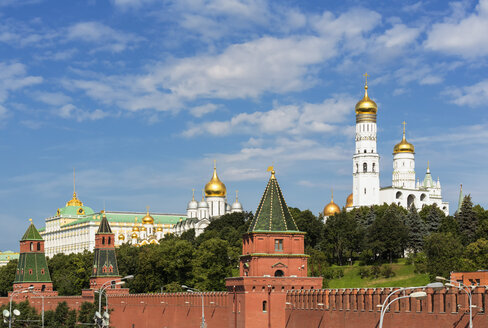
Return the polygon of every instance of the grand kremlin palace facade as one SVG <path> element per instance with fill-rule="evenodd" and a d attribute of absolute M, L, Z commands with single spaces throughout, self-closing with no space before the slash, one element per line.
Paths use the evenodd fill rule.
<path fill-rule="evenodd" d="M 46 227 L 38 230 L 45 242 L 45 255 L 51 257 L 58 253 L 70 254 L 83 252 L 85 250 L 93 251 L 95 247 L 95 235 L 103 217 L 107 218 L 114 233 L 116 247 L 124 243 L 129 243 L 135 246 L 139 246 L 156 243 L 167 234 L 173 233 L 178 235 L 190 229 L 194 229 L 197 236 L 208 226 L 212 219 L 228 213 L 244 211 L 236 196 L 235 202 L 231 205 L 227 203 L 227 193 L 225 185 L 218 177 L 215 163 L 212 178 L 205 186 L 201 202 L 196 202 L 194 195 L 188 204 L 186 214 L 175 214 L 149 213 L 149 209 L 145 212 L 102 211 L 96 212 L 90 207 L 83 204 L 74 190 L 72 198 L 63 208 L 58 208 L 55 215 L 46 219 Z"/>

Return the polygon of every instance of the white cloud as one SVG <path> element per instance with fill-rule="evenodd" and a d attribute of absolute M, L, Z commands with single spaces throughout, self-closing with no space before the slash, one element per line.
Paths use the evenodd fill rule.
<path fill-rule="evenodd" d="M 194 107 L 190 109 L 190 113 L 194 116 L 197 117 L 201 117 L 207 114 L 211 113 L 215 111 L 220 107 L 214 104 L 205 104 L 205 105 Z"/>
<path fill-rule="evenodd" d="M 33 95 L 35 99 L 49 105 L 60 105 L 65 104 L 71 101 L 71 97 L 65 95 L 65 94 L 58 92 L 49 92 L 35 91 Z"/>
<path fill-rule="evenodd" d="M 446 18 L 444 22 L 433 25 L 424 44 L 426 49 L 462 56 L 466 58 L 473 58 L 488 55 L 488 41 L 486 43 L 488 27 L 488 0 L 480 0 L 476 8 L 476 12 L 459 19 L 454 12 L 453 17 Z"/>
<path fill-rule="evenodd" d="M 92 21 L 90 22 L 83 22 L 77 23 L 69 27 L 67 31 L 67 40 L 78 40 L 100 44 L 100 46 L 94 50 L 106 50 L 114 52 L 120 52 L 126 49 L 129 44 L 140 41 L 142 39 L 131 33 L 126 33 L 117 31 L 99 22 Z"/>
<path fill-rule="evenodd" d="M 79 122 L 83 121 L 88 120 L 92 121 L 102 119 L 110 115 L 109 114 L 99 109 L 91 111 L 83 110 L 71 104 L 67 104 L 59 108 L 56 112 L 56 114 L 63 118 L 68 119 L 74 119 Z"/>
<path fill-rule="evenodd" d="M 386 48 L 399 48 L 404 47 L 414 42 L 417 38 L 421 32 L 420 28 L 410 28 L 403 24 L 396 24 L 390 29 L 385 31 L 382 35 L 377 38 L 377 42 L 381 45 Z"/>
<path fill-rule="evenodd" d="M 325 133 L 337 130 L 337 123 L 343 122 L 347 114 L 351 112 L 355 101 L 352 98 L 344 96 L 338 96 L 334 99 L 327 99 L 323 102 L 319 104 L 314 104 L 306 103 L 299 106 L 295 105 L 279 106 L 265 112 L 241 113 L 236 115 L 227 121 L 210 121 L 191 125 L 187 130 L 183 132 L 184 136 L 191 137 L 202 134 L 208 134 L 218 136 L 230 134 L 249 134 L 254 135 L 257 133 L 271 135 L 282 133 L 300 135 L 311 133 Z"/>
<path fill-rule="evenodd" d="M 484 105 L 488 102 L 488 78 L 473 85 L 464 87 L 460 89 L 454 89 L 452 88 L 445 91 L 445 94 L 449 94 L 453 98 L 452 102 L 460 106 L 469 106 L 474 107 Z"/>
<path fill-rule="evenodd" d="M 143 6 L 143 5 L 152 3 L 156 1 L 157 0 L 112 0 L 112 1 L 114 5 L 115 6 L 123 9 L 136 8 Z"/>

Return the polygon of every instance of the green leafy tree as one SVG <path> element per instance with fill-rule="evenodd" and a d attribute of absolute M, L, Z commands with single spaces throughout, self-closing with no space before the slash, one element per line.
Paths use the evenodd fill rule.
<path fill-rule="evenodd" d="M 342 266 L 345 262 L 346 256 L 352 257 L 352 253 L 357 250 L 359 250 L 359 246 L 361 242 L 361 233 L 357 222 L 353 215 L 345 212 L 341 212 L 329 218 L 325 224 L 324 235 L 324 240 L 321 244 L 320 248 L 330 254 L 335 263 Z"/>
<path fill-rule="evenodd" d="M 35 326 L 40 326 L 40 316 L 34 307 L 30 305 L 28 300 L 18 303 L 12 301 L 12 309 L 16 309 L 20 311 L 20 316 L 16 317 L 14 323 L 13 321 L 12 327 L 16 328 L 21 327 L 29 327 L 30 325 Z M 8 302 L 0 307 L 0 314 L 4 310 L 9 310 L 9 302 Z M 0 327 L 8 327 L 8 323 L 5 323 L 1 320 Z"/>
<path fill-rule="evenodd" d="M 465 266 L 462 270 L 470 271 L 474 271 L 488 268 L 488 240 L 482 238 L 466 246 L 464 253 L 464 262 Z"/>
<path fill-rule="evenodd" d="M 456 236 L 459 234 L 459 230 L 458 223 L 455 219 L 454 217 L 449 215 L 442 218 L 440 223 L 439 232 L 446 233 L 450 233 Z"/>
<path fill-rule="evenodd" d="M 433 233 L 425 239 L 424 249 L 427 259 L 426 267 L 432 280 L 437 276 L 441 276 L 448 277 L 451 271 L 459 270 L 461 263 L 461 259 L 463 252 L 463 247 L 459 239 L 454 236 L 450 233 Z"/>
<path fill-rule="evenodd" d="M 306 233 L 305 238 L 305 247 L 310 247 L 315 248 L 319 243 L 323 233 L 325 227 L 322 219 L 316 216 L 309 210 L 301 211 L 297 208 L 290 208 L 290 211 L 297 225 L 299 230 Z"/>
<path fill-rule="evenodd" d="M 382 216 L 378 216 L 368 230 L 368 245 L 375 255 L 379 256 L 380 259 L 388 259 L 391 263 L 395 257 L 401 256 L 405 247 L 408 236 L 408 230 L 404 224 L 404 218 L 403 220 L 404 211 L 399 210 L 398 206 L 392 204 Z"/>
<path fill-rule="evenodd" d="M 18 260 L 10 260 L 7 264 L 7 265 L 0 267 L 0 296 L 7 296 L 9 290 L 10 292 L 13 288 L 13 283 L 15 279 L 15 275 L 18 263 Z"/>
<path fill-rule="evenodd" d="M 77 320 L 80 324 L 79 326 L 81 327 L 93 323 L 93 319 L 94 315 L 97 310 L 96 304 L 91 302 L 83 302 L 80 307 L 80 310 L 78 311 Z"/>
<path fill-rule="evenodd" d="M 48 261 L 48 266 L 50 271 L 54 289 L 58 291 L 60 295 L 80 295 L 82 289 L 89 288 L 89 281 L 93 264 L 93 253 L 85 250 L 83 253 L 79 253 L 67 255 L 60 253 L 55 255 L 50 259 Z"/>
<path fill-rule="evenodd" d="M 225 278 L 231 276 L 233 260 L 238 254 L 232 254 L 232 252 L 227 241 L 218 238 L 215 238 L 204 241 L 198 248 L 195 253 L 195 257 L 193 261 L 194 285 L 198 289 L 206 291 L 216 291 L 225 290 Z"/>
<path fill-rule="evenodd" d="M 474 241 L 476 233 L 477 227 L 477 216 L 474 210 L 470 195 L 465 196 L 461 207 L 459 211 L 455 214 L 455 218 L 458 223 L 461 240 L 464 246 Z"/>
<path fill-rule="evenodd" d="M 405 224 L 408 230 L 408 237 L 406 245 L 408 249 L 409 249 L 416 253 L 422 250 L 423 244 L 424 239 L 427 233 L 425 222 L 421 218 L 416 209 L 415 206 L 411 206 L 411 207 L 406 217 Z"/>

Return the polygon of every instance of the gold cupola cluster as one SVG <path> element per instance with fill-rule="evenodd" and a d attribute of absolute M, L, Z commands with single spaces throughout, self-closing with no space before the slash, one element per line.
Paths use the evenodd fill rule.
<path fill-rule="evenodd" d="M 333 198 L 333 191 L 331 195 L 331 200 L 324 208 L 323 213 L 324 217 L 327 217 L 332 216 L 340 212 L 341 211 L 338 205 L 334 203 Z"/>
<path fill-rule="evenodd" d="M 363 98 L 357 103 L 355 107 L 356 117 L 356 123 L 363 122 L 376 122 L 376 118 L 377 110 L 378 109 L 377 104 L 373 100 L 369 98 L 368 94 L 368 90 L 367 79 L 368 75 L 366 72 L 365 77 L 366 78 L 365 85 L 365 93 Z"/>
<path fill-rule="evenodd" d="M 226 187 L 224 183 L 220 180 L 217 174 L 215 161 L 214 164 L 214 168 L 213 175 L 210 181 L 205 185 L 205 189 L 204 189 L 206 198 L 207 197 L 225 197 L 226 195 Z"/>
<path fill-rule="evenodd" d="M 353 207 L 353 193 L 352 193 L 347 197 L 346 202 L 346 206 L 344 207 L 349 208 Z"/>
<path fill-rule="evenodd" d="M 415 150 L 414 145 L 408 142 L 407 141 L 405 135 L 405 127 L 406 123 L 404 121 L 403 124 L 403 137 L 401 141 L 397 144 L 394 147 L 393 152 L 394 154 L 403 153 L 414 153 Z"/>

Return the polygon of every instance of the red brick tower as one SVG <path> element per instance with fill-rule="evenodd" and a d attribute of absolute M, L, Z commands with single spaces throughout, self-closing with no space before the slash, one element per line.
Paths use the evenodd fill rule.
<path fill-rule="evenodd" d="M 28 288 L 32 286 L 35 293 L 53 296 L 58 294 L 53 291 L 53 285 L 51 280 L 49 271 L 44 252 L 44 241 L 30 219 L 31 222 L 27 230 L 20 241 L 20 253 L 18 265 L 13 286 L 14 291 Z"/>
<path fill-rule="evenodd" d="M 240 262 L 240 277 L 226 279 L 227 290 L 233 293 L 235 327 L 242 328 L 268 327 L 285 328 L 285 313 L 286 291 L 294 289 L 320 289 L 322 285 L 322 278 L 307 277 L 307 256 L 304 252 L 304 232 L 300 232 L 287 206 L 275 175 L 275 171 L 271 168 L 271 176 L 247 233 L 243 237 L 243 251 Z"/>
<path fill-rule="evenodd" d="M 114 237 L 105 214 L 104 213 L 95 237 L 94 261 L 92 275 L 90 281 L 90 289 L 99 289 L 106 281 L 114 281 L 121 277 L 119 274 L 115 252 Z M 120 288 L 120 285 L 113 284 L 113 288 Z"/>

